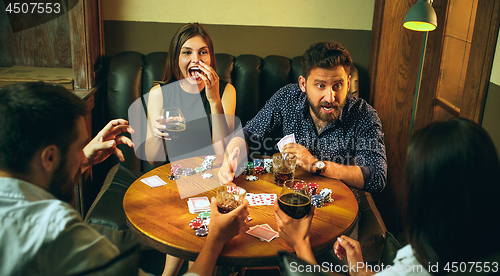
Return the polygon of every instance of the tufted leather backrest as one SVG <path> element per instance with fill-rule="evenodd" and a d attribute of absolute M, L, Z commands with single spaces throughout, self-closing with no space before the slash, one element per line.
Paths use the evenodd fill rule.
<path fill-rule="evenodd" d="M 255 55 L 242 55 L 235 57 L 228 54 L 218 53 L 216 57 L 217 63 L 217 72 L 220 78 L 230 83 L 235 87 L 237 96 L 236 115 L 241 121 L 242 125 L 255 116 L 269 98 L 280 88 L 289 83 L 296 83 L 301 73 L 301 56 L 292 59 L 282 56 L 273 55 L 262 58 Z M 162 79 L 164 72 L 167 52 L 154 52 L 146 55 L 136 52 L 123 52 L 116 55 L 111 59 L 109 68 L 106 103 L 96 103 L 95 108 L 102 107 L 105 115 L 104 122 L 117 118 L 123 118 L 128 120 L 128 108 L 135 100 L 149 92 L 154 82 Z M 134 150 L 126 147 L 121 147 L 126 159 L 124 165 L 133 170 L 145 172 L 152 168 L 147 162 L 139 160 L 135 155 Z M 351 88 L 349 93 L 358 96 L 358 81 L 357 70 L 354 66 L 351 70 Z"/>

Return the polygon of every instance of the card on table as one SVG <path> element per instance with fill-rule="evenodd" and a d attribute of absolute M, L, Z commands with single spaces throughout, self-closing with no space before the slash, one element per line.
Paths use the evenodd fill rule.
<path fill-rule="evenodd" d="M 264 241 L 270 242 L 272 240 L 277 237 L 278 237 L 278 233 L 272 229 L 269 225 L 265 224 L 266 225 L 260 225 L 253 227 L 247 231 L 245 232 L 248 234 L 258 238 Z"/>
<path fill-rule="evenodd" d="M 208 198 L 206 197 L 197 197 L 193 198 L 189 198 L 188 203 L 189 212 L 193 214 L 206 211 L 210 211 L 210 202 Z"/>
<path fill-rule="evenodd" d="M 259 194 L 247 193 L 246 198 L 249 202 L 250 206 L 267 205 L 274 205 L 275 202 L 277 198 L 277 194 L 269 194 L 263 193 Z"/>
<path fill-rule="evenodd" d="M 142 182 L 153 188 L 157 187 L 168 184 L 159 177 L 160 176 L 155 175 L 150 177 L 149 177 L 139 180 Z"/>
<path fill-rule="evenodd" d="M 283 150 L 283 147 L 287 144 L 292 143 L 296 143 L 295 137 L 293 133 L 291 134 L 286 136 L 281 139 L 277 144 L 280 152 L 284 151 Z"/>

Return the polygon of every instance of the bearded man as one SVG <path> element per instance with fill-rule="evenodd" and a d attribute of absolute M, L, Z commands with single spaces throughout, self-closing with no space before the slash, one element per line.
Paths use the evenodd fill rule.
<path fill-rule="evenodd" d="M 299 78 L 299 83 L 286 85 L 278 91 L 272 97 L 253 119 L 249 121 L 240 133 L 232 138 L 226 149 L 227 155 L 219 172 L 220 183 L 230 183 L 239 171 L 236 166 L 248 156 L 253 156 L 252 149 L 260 149 L 265 138 L 276 130 L 282 130 L 284 135 L 294 134 L 297 143 L 288 143 L 282 148 L 283 152 L 294 153 L 297 157 L 297 165 L 313 174 L 340 180 L 350 187 L 358 202 L 358 218 L 350 234 L 351 238 L 359 240 L 363 248 L 363 257 L 367 262 L 378 261 L 385 241 L 386 229 L 370 193 L 381 192 L 386 184 L 387 162 L 381 122 L 374 108 L 362 99 L 347 95 L 351 80 L 350 71 L 352 60 L 347 50 L 338 43 L 331 41 L 315 43 L 306 51 L 302 58 L 302 74 Z M 321 259 L 331 262 L 337 261 L 332 250 Z"/>
<path fill-rule="evenodd" d="M 297 154 L 297 165 L 312 173 L 340 180 L 351 187 L 359 203 L 360 199 L 358 189 L 371 193 L 380 191 L 385 187 L 387 166 L 386 155 L 381 123 L 376 111 L 365 100 L 348 95 L 351 80 L 350 71 L 352 60 L 347 50 L 338 43 L 331 41 L 315 43 L 306 51 L 302 59 L 302 74 L 299 78 L 299 83 L 286 85 L 278 91 L 273 96 L 251 121 L 247 123 L 243 130 L 243 134 L 232 139 L 227 148 L 229 155 L 219 173 L 220 180 L 224 183 L 233 179 L 237 162 L 243 160 L 244 154 L 239 154 L 240 150 L 244 151 L 258 148 L 267 135 L 281 128 L 284 135 L 294 134 L 297 142 L 285 145 L 282 151 Z"/>

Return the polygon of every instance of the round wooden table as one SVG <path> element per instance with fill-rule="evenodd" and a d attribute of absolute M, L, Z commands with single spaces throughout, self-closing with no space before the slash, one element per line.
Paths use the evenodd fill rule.
<path fill-rule="evenodd" d="M 170 164 L 159 167 L 145 174 L 131 185 L 125 194 L 123 205 L 130 227 L 136 231 L 143 242 L 160 251 L 186 260 L 195 260 L 203 245 L 206 237 L 195 236 L 195 231 L 190 228 L 189 222 L 198 216 L 189 212 L 187 202 L 189 197 L 206 196 L 210 199 L 216 195 L 216 187 L 220 185 L 217 174 L 223 158 L 218 156 L 214 163 L 213 169 L 207 170 L 214 176 L 208 179 L 202 178 L 200 173 L 190 176 L 180 176 L 180 180 L 169 180 L 170 170 Z M 316 208 L 310 231 L 310 240 L 314 252 L 318 253 L 331 249 L 337 237 L 343 234 L 348 234 L 352 229 L 358 213 L 358 204 L 351 190 L 340 181 L 313 175 L 297 167 L 295 178 L 311 182 L 316 182 L 320 188 L 332 188 L 333 203 L 327 203 L 321 208 Z M 276 238 L 270 242 L 263 241 L 245 233 L 250 227 L 266 223 L 277 230 L 273 212 L 274 206 L 249 206 L 251 220 L 240 230 L 240 234 L 234 238 L 225 246 L 218 259 L 217 266 L 236 266 L 249 267 L 278 265 L 278 251 L 292 251 L 291 247 L 282 239 Z M 279 195 L 281 188 L 273 184 L 273 173 L 258 174 L 259 180 L 254 182 L 245 180 L 245 175 L 238 176 L 233 183 L 246 189 L 250 193 L 274 193 Z M 185 168 L 200 167 L 205 157 L 196 157 L 173 162 Z M 152 188 L 139 180 L 153 175 L 157 175 L 169 184 Z"/>

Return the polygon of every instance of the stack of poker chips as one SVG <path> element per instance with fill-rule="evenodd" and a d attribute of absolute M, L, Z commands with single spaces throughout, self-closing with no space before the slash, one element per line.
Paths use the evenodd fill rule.
<path fill-rule="evenodd" d="M 247 162 L 244 169 L 243 174 L 246 175 L 250 175 L 252 174 L 252 170 L 254 167 L 254 163 L 252 162 Z"/>
<path fill-rule="evenodd" d="M 319 194 L 316 194 L 311 196 L 311 204 L 315 206 L 317 208 L 323 207 L 324 205 L 324 200 L 323 196 Z"/>
<path fill-rule="evenodd" d="M 260 166 L 256 166 L 255 168 L 254 166 L 254 173 L 257 174 L 264 174 L 266 172 L 264 168 L 265 167 Z"/>
<path fill-rule="evenodd" d="M 206 169 L 204 170 L 212 169 L 213 163 L 216 158 L 217 157 L 213 156 L 209 155 L 210 156 L 206 156 L 202 164 L 202 168 Z"/>
<path fill-rule="evenodd" d="M 172 164 L 171 167 L 171 175 L 181 175 L 183 171 L 182 166 L 179 164 Z"/>
<path fill-rule="evenodd" d="M 312 197 L 314 195 L 318 194 L 319 185 L 317 183 L 311 182 L 309 183 L 308 184 L 308 192 L 310 197 Z"/>
<path fill-rule="evenodd" d="M 273 160 L 269 158 L 265 158 L 267 159 L 264 159 L 264 168 L 267 173 L 271 173 L 272 171 Z"/>
<path fill-rule="evenodd" d="M 326 203 L 330 203 L 334 201 L 331 197 L 332 190 L 328 188 L 324 188 L 320 190 L 320 195 L 323 196 L 323 201 Z"/>
<path fill-rule="evenodd" d="M 191 168 L 187 168 L 182 171 L 182 175 L 186 176 L 190 176 L 195 174 L 195 171 Z"/>
<path fill-rule="evenodd" d="M 192 228 L 197 236 L 206 236 L 208 233 L 208 228 L 210 220 L 210 212 L 203 212 L 199 214 L 198 213 L 198 217 L 192 220 L 189 224 L 190 228 Z"/>
<path fill-rule="evenodd" d="M 181 165 L 177 164 L 172 164 L 172 166 L 170 166 L 170 176 L 167 178 L 171 180 L 175 180 L 179 179 L 179 175 L 181 175 L 184 170 L 183 170 Z"/>
<path fill-rule="evenodd" d="M 294 192 L 298 192 L 302 190 L 303 188 L 304 190 L 304 184 L 299 182 L 296 182 L 293 187 Z"/>
<path fill-rule="evenodd" d="M 261 159 L 254 159 L 253 162 L 254 168 L 257 167 L 263 167 L 263 160 Z"/>

